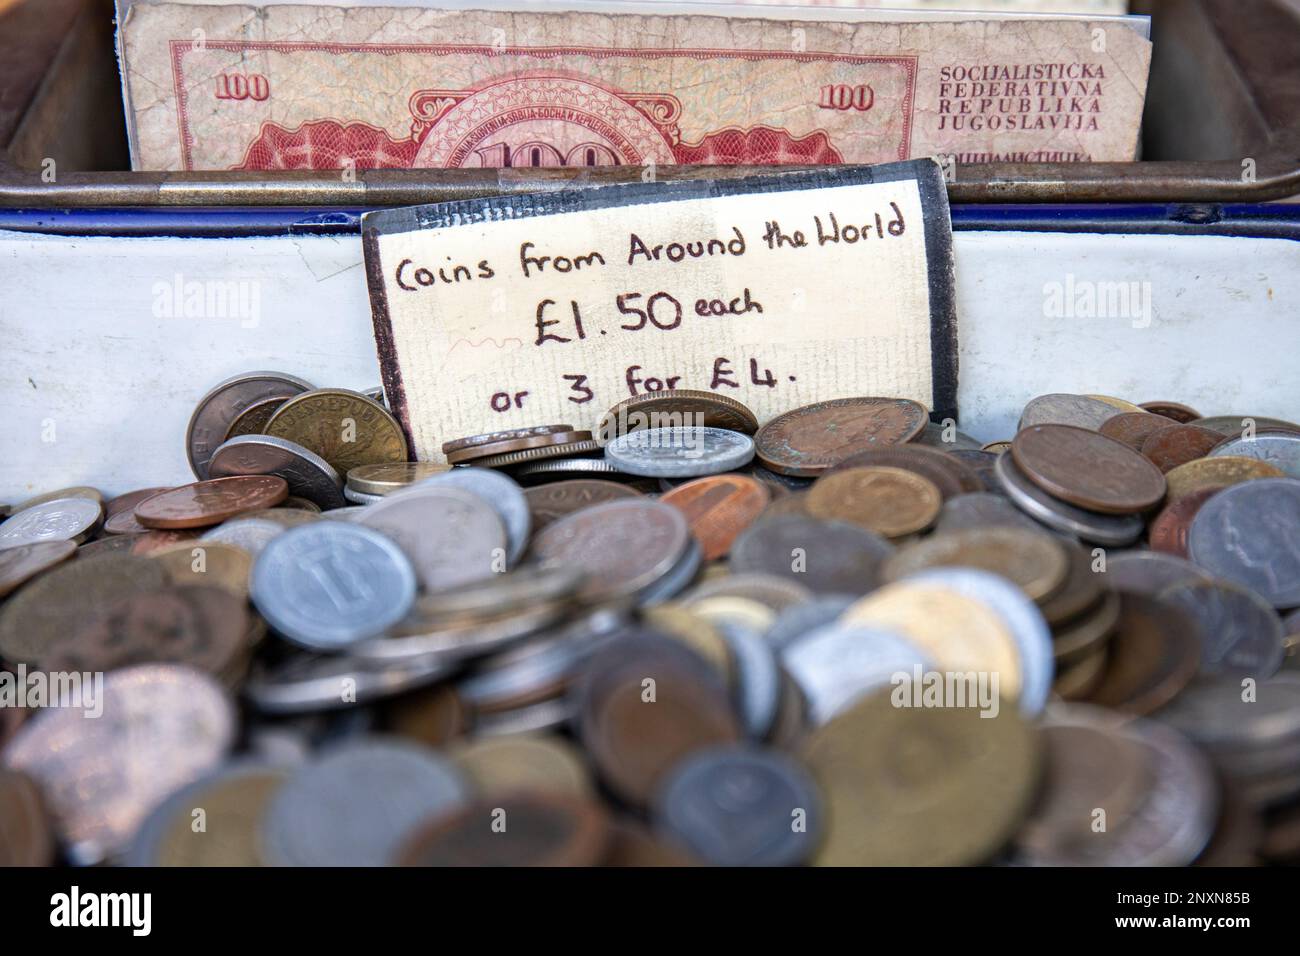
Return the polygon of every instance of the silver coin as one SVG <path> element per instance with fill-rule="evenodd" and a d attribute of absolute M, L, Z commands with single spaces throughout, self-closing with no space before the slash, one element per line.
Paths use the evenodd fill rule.
<path fill-rule="evenodd" d="M 1014 637 L 1020 657 L 1022 686 L 1019 707 L 1023 713 L 1034 715 L 1041 712 L 1051 691 L 1054 669 L 1054 656 L 1051 632 L 1041 612 L 1022 590 L 1005 578 L 987 571 L 964 568 L 933 568 L 909 575 L 902 580 L 913 582 L 927 582 L 938 585 L 984 604 L 1002 619 Z"/>
<path fill-rule="evenodd" d="M 285 638 L 313 650 L 337 650 L 384 633 L 408 614 L 415 598 L 416 578 L 410 562 L 396 543 L 379 532 L 350 523 L 321 521 L 288 530 L 271 541 L 255 559 L 250 582 L 250 598 L 268 623 Z"/>
<path fill-rule="evenodd" d="M 344 520 L 352 520 L 361 516 L 367 510 L 366 506 L 360 505 L 349 505 L 342 507 L 333 509 L 320 515 L 323 519 Z"/>
<path fill-rule="evenodd" d="M 816 629 L 781 651 L 781 663 L 803 693 L 807 704 L 809 718 L 816 725 L 823 725 L 867 694 L 894 683 L 897 675 L 905 673 L 910 681 L 916 667 L 928 670 L 932 664 L 918 647 L 897 633 L 877 628 L 833 623 Z"/>
<path fill-rule="evenodd" d="M 1249 438 L 1239 437 L 1231 439 L 1217 446 L 1210 452 L 1208 457 L 1231 456 L 1253 458 L 1273 465 L 1290 478 L 1300 480 L 1300 434 L 1275 432 L 1255 435 Z"/>
<path fill-rule="evenodd" d="M 655 802 L 658 827 L 690 849 L 705 863 L 720 866 L 791 866 L 803 863 L 813 855 L 823 835 L 822 803 L 818 788 L 805 769 L 795 761 L 775 751 L 752 747 L 722 747 L 700 750 L 680 762 L 668 775 Z M 793 825 L 801 819 L 803 827 Z"/>
<path fill-rule="evenodd" d="M 567 695 L 500 712 L 476 715 L 474 725 L 475 734 L 481 737 L 531 734 L 560 727 L 573 722 L 576 711 L 575 703 Z"/>
<path fill-rule="evenodd" d="M 986 492 L 974 492 L 955 496 L 944 502 L 933 530 L 939 534 L 981 528 L 1009 527 L 1039 532 L 1043 531 L 1043 526 L 1015 506 L 1003 495 Z"/>
<path fill-rule="evenodd" d="M 396 635 L 358 642 L 349 648 L 350 654 L 358 659 L 374 661 L 436 661 L 448 663 L 480 656 L 500 649 L 555 624 L 564 617 L 568 609 L 566 604 L 552 603 L 537 606 L 492 621 L 476 621 L 465 626 L 420 631 L 420 620 L 402 622 Z"/>
<path fill-rule="evenodd" d="M 1217 576 L 1251 589 L 1278 608 L 1288 608 L 1300 605 L 1300 480 L 1293 478 L 1256 479 L 1229 487 L 1212 496 L 1195 515 L 1188 533 L 1188 554 L 1194 562 Z"/>
<path fill-rule="evenodd" d="M 343 487 L 343 496 L 346 501 L 358 506 L 367 506 L 383 501 L 386 496 L 378 494 L 373 494 L 357 491 L 350 486 Z"/>
<path fill-rule="evenodd" d="M 743 531 L 733 543 L 727 560 L 732 573 L 755 572 L 784 577 L 817 594 L 865 595 L 880 585 L 880 568 L 895 549 L 887 540 L 871 531 L 845 522 L 827 522 L 800 515 L 782 515 L 759 520 Z"/>
<path fill-rule="evenodd" d="M 768 736 L 775 722 L 781 703 L 781 672 L 774 650 L 761 636 L 750 629 L 733 621 L 719 620 L 716 625 L 731 650 L 737 673 L 735 692 L 736 706 L 747 734 L 754 740 L 763 740 Z"/>
<path fill-rule="evenodd" d="M 1246 694 L 1240 679 L 1234 676 L 1205 677 L 1194 681 L 1154 716 L 1161 721 L 1169 724 L 1198 743 L 1210 749 L 1238 751 L 1273 747 L 1300 738 L 1300 674 L 1285 672 L 1256 683 L 1253 694 Z"/>
<path fill-rule="evenodd" d="M 361 660 L 349 655 L 324 655 L 307 652 L 298 652 L 275 664 L 255 668 L 244 687 L 244 696 L 257 710 L 271 714 L 291 714 L 343 709 L 360 706 L 430 684 L 447 675 L 452 667 L 449 663 L 433 660 L 380 662 Z"/>
<path fill-rule="evenodd" d="M 813 597 L 813 593 L 797 581 L 779 576 L 755 572 L 748 572 L 721 576 L 704 581 L 683 598 L 681 602 L 686 607 L 718 597 L 729 597 L 740 598 L 756 602 L 777 613 L 789 606 L 806 602 Z"/>
<path fill-rule="evenodd" d="M 1163 552 L 1143 550 L 1126 550 L 1107 555 L 1103 578 L 1111 589 L 1157 597 L 1168 588 L 1184 583 L 1210 580 L 1212 576 L 1191 562 L 1177 556 Z"/>
<path fill-rule="evenodd" d="M 1267 601 L 1251 590 L 1217 581 L 1178 584 L 1161 592 L 1159 597 L 1187 611 L 1199 623 L 1203 641 L 1200 672 L 1205 675 L 1221 674 L 1252 677 L 1258 680 L 1270 677 L 1280 668 L 1285 651 L 1281 621 Z"/>
<path fill-rule="evenodd" d="M 703 551 L 698 541 L 693 536 L 688 543 L 686 550 L 675 566 L 659 580 L 644 590 L 638 597 L 638 604 L 648 606 L 670 600 L 690 586 L 699 572 L 703 559 Z"/>
<path fill-rule="evenodd" d="M 145 817 L 166 795 L 211 771 L 230 748 L 236 728 L 233 707 L 215 680 L 185 665 L 150 664 L 118 669 L 103 676 L 101 699 L 86 708 L 46 707 L 21 726 L 4 751 L 4 764 L 28 773 L 39 782 L 54 814 L 57 831 L 73 862 L 88 866 L 118 856 L 127 846 Z"/>
<path fill-rule="evenodd" d="M 1048 495 L 1029 480 L 1014 462 L 1010 452 L 1003 452 L 994 466 L 996 475 L 1011 501 L 1031 517 L 1053 529 L 1096 544 L 1119 547 L 1134 543 L 1142 532 L 1145 525 L 1139 515 L 1106 515 L 1081 509 Z"/>
<path fill-rule="evenodd" d="M 755 451 L 754 442 L 749 436 L 724 429 L 700 426 L 647 429 L 637 430 L 613 439 L 605 447 L 605 458 L 629 474 L 651 477 L 687 477 L 717 474 L 742 467 L 753 459 Z"/>
<path fill-rule="evenodd" d="M 1050 424 L 1070 425 L 1096 431 L 1104 422 L 1116 415 L 1121 414 L 1122 410 L 1099 400 L 1076 394 L 1054 393 L 1035 397 L 1024 407 L 1017 429 L 1023 429 L 1031 426 Z"/>
<path fill-rule="evenodd" d="M 395 494 L 406 494 L 428 486 L 454 487 L 477 495 L 497 511 L 504 526 L 507 538 L 507 564 L 512 567 L 519 561 L 528 545 L 531 528 L 531 511 L 523 491 L 517 482 L 498 471 L 486 468 L 462 467 L 422 480 Z"/>
<path fill-rule="evenodd" d="M 214 451 L 208 463 L 208 473 L 211 478 L 245 475 L 275 475 L 284 479 L 289 487 L 289 494 L 307 499 L 323 509 L 342 507 L 347 503 L 343 495 L 343 482 L 337 471 L 322 458 L 303 446 L 285 439 L 267 435 L 242 435 L 226 441 Z"/>
<path fill-rule="evenodd" d="M 0 522 L 0 550 L 49 541 L 80 541 L 99 526 L 103 513 L 102 504 L 94 499 L 67 496 L 27 507 Z"/>
<path fill-rule="evenodd" d="M 376 403 L 387 407 L 385 394 L 382 386 L 376 386 L 362 390 L 360 393 Z"/>
<path fill-rule="evenodd" d="M 435 818 L 461 810 L 470 798 L 470 787 L 455 765 L 430 749 L 395 739 L 373 737 L 342 744 L 294 774 L 275 795 L 263 821 L 262 834 L 270 865 L 280 866 L 382 866 L 389 862 L 402 842 L 417 828 Z"/>
<path fill-rule="evenodd" d="M 625 473 L 616 465 L 602 458 L 572 457 L 574 458 L 547 459 L 525 463 L 513 469 L 511 474 L 518 478 L 553 478 L 560 479 L 575 475 L 604 475 L 610 477 L 626 477 Z"/>
<path fill-rule="evenodd" d="M 847 608 L 858 599 L 853 595 L 826 595 L 815 597 L 808 601 L 783 608 L 778 614 L 772 626 L 763 637 L 777 652 L 796 642 L 814 630 L 837 620 Z"/>
<path fill-rule="evenodd" d="M 188 424 L 185 441 L 187 458 L 196 477 L 203 480 L 208 478 L 207 464 L 213 451 L 224 441 L 231 426 L 240 414 L 259 402 L 281 397 L 288 398 L 314 389 L 313 385 L 294 376 L 276 372 L 251 372 L 241 374 L 220 382 L 199 401 Z"/>
<path fill-rule="evenodd" d="M 421 586 L 426 592 L 437 592 L 496 577 L 505 570 L 507 559 L 507 534 L 499 514 L 482 496 L 448 485 L 434 484 L 406 490 L 389 496 L 364 510 L 355 523 L 381 532 L 396 542 L 411 562 Z"/>
<path fill-rule="evenodd" d="M 287 526 L 274 520 L 263 518 L 239 518 L 224 523 L 200 535 L 201 540 L 215 541 L 239 547 L 255 557 L 273 540 L 288 530 Z"/>

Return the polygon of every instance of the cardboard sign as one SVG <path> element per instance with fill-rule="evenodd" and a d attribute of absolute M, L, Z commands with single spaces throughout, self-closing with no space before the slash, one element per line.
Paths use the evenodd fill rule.
<path fill-rule="evenodd" d="M 594 430 L 605 410 L 628 397 L 671 388 L 715 391 L 748 404 L 762 422 L 785 410 L 821 400 L 853 396 L 905 397 L 920 401 L 941 417 L 956 414 L 957 360 L 950 220 L 942 174 L 934 161 L 922 161 L 723 180 L 639 184 L 438 204 L 366 214 L 363 239 L 377 347 L 388 400 L 419 460 L 442 461 L 441 442 L 468 435 L 557 422 Z"/>

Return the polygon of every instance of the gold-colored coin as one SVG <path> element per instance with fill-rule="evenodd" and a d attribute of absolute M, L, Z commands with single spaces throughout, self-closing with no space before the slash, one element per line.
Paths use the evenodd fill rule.
<path fill-rule="evenodd" d="M 714 624 L 702 616 L 696 615 L 693 610 L 673 601 L 645 608 L 642 612 L 642 619 L 652 629 L 685 645 L 693 650 L 713 666 L 730 687 L 734 675 L 734 662 L 730 646 Z"/>
<path fill-rule="evenodd" d="M 429 462 L 399 462 L 395 463 L 364 465 L 352 469 L 346 476 L 347 485 L 354 491 L 365 494 L 386 495 L 421 480 L 448 472 L 452 466 L 445 464 Z"/>
<path fill-rule="evenodd" d="M 1013 635 L 1000 616 L 980 602 L 942 587 L 909 582 L 901 582 L 883 587 L 851 605 L 840 618 L 842 623 L 879 627 L 896 632 L 916 645 L 940 671 L 998 673 L 998 692 L 1007 701 L 1018 701 L 1022 682 L 1019 651 Z"/>
<path fill-rule="evenodd" d="M 723 595 L 703 599 L 691 604 L 689 611 L 709 622 L 729 622 L 749 629 L 759 634 L 766 633 L 775 621 L 777 613 L 769 607 L 757 601 L 741 597 Z"/>
<path fill-rule="evenodd" d="M 985 527 L 933 535 L 902 548 L 888 559 L 882 567 L 883 581 L 896 581 L 914 572 L 935 567 L 968 567 L 990 571 L 1008 579 L 1020 587 L 1031 600 L 1042 601 L 1053 595 L 1064 585 L 1069 565 L 1066 550 L 1049 534 L 1011 527 Z"/>
<path fill-rule="evenodd" d="M 494 798 L 524 792 L 556 793 L 576 797 L 588 797 L 592 787 L 590 776 L 580 754 L 573 744 L 556 736 L 519 735 L 482 738 L 451 749 L 450 756 L 464 772 L 481 796 Z"/>
<path fill-rule="evenodd" d="M 178 585 L 208 585 L 218 587 L 244 598 L 249 595 L 249 580 L 253 559 L 249 552 L 234 545 L 217 541 L 194 540 L 176 543 L 151 554 L 150 558 L 162 564 L 171 582 Z"/>
<path fill-rule="evenodd" d="M 996 440 L 988 443 L 982 446 L 981 450 L 987 452 L 998 454 L 1010 450 L 1012 444 L 1010 440 Z"/>
<path fill-rule="evenodd" d="M 1224 456 L 1196 459 L 1175 468 L 1165 474 L 1167 485 L 1166 504 L 1202 489 L 1222 487 L 1260 478 L 1284 477 L 1284 473 L 1273 465 L 1258 459 L 1236 456 Z"/>
<path fill-rule="evenodd" d="M 87 486 L 74 486 L 53 491 L 36 496 L 12 507 L 11 511 L 14 515 L 25 509 L 36 505 L 63 498 L 84 498 L 103 503 L 102 493 L 97 489 Z"/>
<path fill-rule="evenodd" d="M 846 469 L 820 477 L 809 490 L 805 505 L 809 514 L 822 520 L 843 520 L 888 537 L 899 537 L 928 528 L 938 516 L 942 503 L 942 496 L 933 482 L 911 471 L 886 465 Z"/>
<path fill-rule="evenodd" d="M 266 865 L 260 846 L 260 828 L 265 809 L 288 775 L 287 771 L 271 768 L 258 768 L 232 772 L 214 780 L 190 801 L 194 806 L 178 807 L 167 823 L 157 847 L 153 865 L 172 867 L 245 867 Z M 205 828 L 195 832 L 192 808 L 202 808 L 205 816 Z"/>
<path fill-rule="evenodd" d="M 1040 774 L 1041 747 L 1037 732 L 1010 706 L 1001 706 L 996 716 L 984 716 L 978 707 L 895 707 L 893 690 L 870 695 L 810 734 L 802 754 L 825 796 L 829 829 L 813 862 L 825 866 L 951 866 L 977 864 L 989 860 L 1010 838 L 1033 800 Z"/>
<path fill-rule="evenodd" d="M 266 427 L 266 434 L 296 442 L 321 456 L 340 474 L 346 474 L 354 467 L 369 464 L 406 462 L 408 454 L 407 444 L 399 424 L 386 409 L 363 395 L 343 389 L 319 389 L 301 394 L 286 402 L 272 416 Z"/>
<path fill-rule="evenodd" d="M 1111 396 L 1091 394 L 1083 396 L 1111 406 L 1123 412 L 1134 413 L 1142 413 L 1151 414 L 1148 410 L 1143 408 L 1139 405 L 1123 399 Z"/>

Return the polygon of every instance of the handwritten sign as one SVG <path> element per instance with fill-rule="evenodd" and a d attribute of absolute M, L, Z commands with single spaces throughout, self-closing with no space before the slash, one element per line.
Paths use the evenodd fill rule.
<path fill-rule="evenodd" d="M 950 221 L 941 171 L 933 161 L 924 160 L 873 167 L 851 167 L 736 179 L 651 183 L 447 203 L 366 214 L 362 234 L 377 345 L 387 396 L 419 460 L 442 461 L 441 442 L 474 433 L 561 422 L 594 429 L 605 410 L 629 397 L 672 388 L 710 390 L 745 402 L 762 422 L 799 405 L 839 397 L 870 395 L 913 398 L 940 415 L 956 414 L 956 342 Z"/>

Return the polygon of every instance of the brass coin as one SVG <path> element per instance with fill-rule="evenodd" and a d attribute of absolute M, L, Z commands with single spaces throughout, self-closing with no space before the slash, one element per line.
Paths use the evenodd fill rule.
<path fill-rule="evenodd" d="M 928 528 L 938 516 L 942 503 L 940 492 L 931 481 L 905 469 L 888 467 L 850 468 L 822 477 L 809 490 L 806 505 L 809 515 L 824 520 L 842 520 L 889 537 L 898 537 Z"/>
<path fill-rule="evenodd" d="M 721 623 L 739 625 L 759 635 L 766 633 L 775 622 L 776 612 L 769 607 L 759 602 L 741 597 L 729 596 L 717 596 L 695 601 L 689 605 L 691 612 L 713 624 Z"/>
<path fill-rule="evenodd" d="M 298 392 L 277 396 L 257 402 L 238 414 L 225 433 L 221 443 L 235 437 L 264 434 L 267 426 L 276 411 Z"/>
<path fill-rule="evenodd" d="M 261 823 L 268 805 L 288 777 L 288 770 L 269 767 L 257 767 L 225 771 L 181 792 L 182 799 L 169 799 L 160 810 L 158 823 L 146 822 L 145 831 L 156 825 L 160 831 L 148 851 L 147 865 L 167 867 L 257 867 L 268 865 L 261 851 Z M 195 831 L 193 809 L 202 807 L 206 829 Z"/>
<path fill-rule="evenodd" d="M 1208 488 L 1220 488 L 1259 478 L 1284 477 L 1284 473 L 1275 466 L 1257 459 L 1234 456 L 1196 459 L 1171 470 L 1165 476 L 1168 487 L 1167 502 L 1171 503 L 1197 491 Z"/>
<path fill-rule="evenodd" d="M 299 395 L 282 405 L 271 418 L 266 428 L 266 434 L 296 442 L 323 458 L 342 476 L 359 465 L 406 462 L 408 458 L 407 442 L 399 424 L 384 407 L 361 394 L 341 389 L 319 389 Z"/>
<path fill-rule="evenodd" d="M 668 427 L 716 427 L 752 435 L 758 430 L 758 421 L 752 411 L 741 402 L 712 391 L 678 389 L 658 392 L 625 399 L 606 412 L 598 425 L 597 437 L 602 443 L 637 429 Z"/>
<path fill-rule="evenodd" d="M 869 696 L 812 733 L 802 754 L 826 798 L 829 832 L 813 862 L 823 866 L 950 866 L 976 864 L 989 860 L 1011 837 L 1033 798 L 1040 774 L 1041 746 L 1038 736 L 1013 707 L 1001 707 L 996 717 L 985 717 L 975 708 L 916 708 L 895 706 L 888 691 Z"/>
<path fill-rule="evenodd" d="M 161 588 L 166 582 L 165 570 L 157 563 L 138 556 L 107 554 L 77 560 L 60 566 L 34 580 L 0 606 L 0 657 L 12 664 L 23 663 L 38 666 L 85 621 L 105 612 L 116 599 L 136 593 Z"/>
<path fill-rule="evenodd" d="M 896 633 L 916 646 L 941 671 L 998 673 L 998 693 L 1005 701 L 1018 701 L 1022 685 L 1020 654 L 1015 638 L 1002 618 L 983 603 L 942 587 L 917 583 L 902 582 L 883 587 L 849 606 L 840 617 L 841 624 L 874 627 Z"/>
<path fill-rule="evenodd" d="M 364 494 L 386 495 L 424 479 L 450 471 L 450 465 L 430 462 L 400 462 L 356 466 L 346 474 L 347 487 Z"/>
<path fill-rule="evenodd" d="M 448 464 L 472 463 L 479 460 L 536 449 L 588 441 L 592 440 L 592 432 L 583 430 L 572 430 L 568 431 L 527 436 L 470 446 L 447 454 Z"/>
<path fill-rule="evenodd" d="M 895 581 L 926 568 L 952 566 L 978 568 L 1001 575 L 1020 587 L 1031 600 L 1043 602 L 1063 586 L 1069 568 L 1065 549 L 1049 534 L 1008 527 L 987 527 L 935 535 L 904 547 L 886 561 L 882 569 L 884 580 Z"/>
<path fill-rule="evenodd" d="M 756 455 L 763 466 L 777 473 L 798 476 L 816 476 L 856 453 L 879 447 L 903 444 L 917 437 L 924 429 L 929 416 L 924 406 L 908 399 L 866 397 L 839 399 L 812 404 L 778 415 L 762 427 L 755 437 Z"/>
<path fill-rule="evenodd" d="M 982 446 L 981 450 L 988 453 L 995 454 L 1000 454 L 1011 449 L 1012 442 L 1009 440 L 997 440 L 986 444 Z"/>
<path fill-rule="evenodd" d="M 220 588 L 246 600 L 249 592 L 249 579 L 253 558 L 247 551 L 234 545 L 216 541 L 196 541 L 176 543 L 153 553 L 152 559 L 162 564 L 171 582 L 176 585 L 206 585 Z"/>
<path fill-rule="evenodd" d="M 34 497 L 12 507 L 11 511 L 15 514 L 27 508 L 59 499 L 72 497 L 83 498 L 103 503 L 102 493 L 93 487 L 85 486 L 75 486 L 45 493 Z"/>
<path fill-rule="evenodd" d="M 579 751 L 565 739 L 552 735 L 520 735 L 480 739 L 452 748 L 448 754 L 464 773 L 481 797 L 489 799 L 527 792 L 552 793 L 579 798 L 590 796 L 592 787 L 590 777 Z"/>
<path fill-rule="evenodd" d="M 755 520 L 770 501 L 770 495 L 764 485 L 756 479 L 741 475 L 726 474 L 705 477 L 686 482 L 663 495 L 660 500 L 680 510 L 685 516 L 692 533 L 701 545 L 704 560 L 711 561 L 726 555 L 737 536 Z"/>
<path fill-rule="evenodd" d="M 791 605 L 804 603 L 812 598 L 812 592 L 798 580 L 767 573 L 746 571 L 719 577 L 699 584 L 679 600 L 683 605 L 690 607 L 701 601 L 717 597 L 739 597 L 761 604 L 778 613 Z"/>
<path fill-rule="evenodd" d="M 77 545 L 71 541 L 46 541 L 0 550 L 0 598 L 4 597 L 33 577 L 71 557 L 78 551 Z"/>

